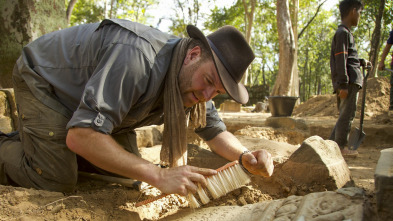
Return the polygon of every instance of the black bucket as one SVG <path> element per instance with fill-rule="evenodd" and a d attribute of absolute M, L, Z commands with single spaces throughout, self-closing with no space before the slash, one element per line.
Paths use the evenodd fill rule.
<path fill-rule="evenodd" d="M 280 117 L 291 116 L 295 105 L 297 100 L 300 97 L 288 96 L 270 96 L 268 99 L 270 112 L 273 117 Z"/>

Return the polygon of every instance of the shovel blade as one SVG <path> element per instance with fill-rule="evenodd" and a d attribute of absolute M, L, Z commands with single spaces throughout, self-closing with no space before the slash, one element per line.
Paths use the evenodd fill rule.
<path fill-rule="evenodd" d="M 351 150 L 357 150 L 359 146 L 360 146 L 364 139 L 366 135 L 363 130 L 361 132 L 359 128 L 356 128 L 356 129 L 352 131 L 349 137 L 348 144 L 348 148 Z"/>

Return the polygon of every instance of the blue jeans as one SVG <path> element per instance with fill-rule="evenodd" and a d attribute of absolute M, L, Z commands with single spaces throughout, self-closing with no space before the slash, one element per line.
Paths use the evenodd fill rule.
<path fill-rule="evenodd" d="M 353 120 L 355 118 L 356 112 L 357 103 L 359 91 L 359 86 L 354 84 L 349 84 L 347 98 L 343 99 L 340 99 L 337 91 L 337 101 L 339 112 L 339 117 L 329 139 L 335 141 L 339 146 L 342 150 L 347 144 L 350 131 Z"/>

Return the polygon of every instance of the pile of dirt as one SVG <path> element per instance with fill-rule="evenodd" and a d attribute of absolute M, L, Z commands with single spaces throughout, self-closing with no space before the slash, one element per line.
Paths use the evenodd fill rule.
<path fill-rule="evenodd" d="M 264 139 L 272 141 L 283 142 L 294 145 L 298 145 L 302 143 L 309 135 L 307 132 L 301 130 L 295 129 L 278 128 L 266 127 L 252 127 L 248 126 L 235 132 L 234 135 L 239 136 L 243 136 L 255 138 Z"/>
<path fill-rule="evenodd" d="M 377 123 L 386 124 L 392 124 L 392 122 L 386 114 L 389 107 L 390 87 L 389 80 L 385 77 L 379 77 L 377 78 L 372 78 L 368 79 L 366 96 L 365 117 L 376 120 Z M 295 107 L 292 115 L 300 117 L 311 116 L 338 116 L 337 101 L 335 94 L 329 94 L 325 95 L 317 95 L 313 96 L 308 100 Z M 361 109 L 362 97 L 363 90 L 360 90 L 357 111 L 356 117 L 359 118 Z"/>

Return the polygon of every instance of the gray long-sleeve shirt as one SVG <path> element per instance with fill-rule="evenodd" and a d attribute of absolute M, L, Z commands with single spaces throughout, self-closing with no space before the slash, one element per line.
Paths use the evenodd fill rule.
<path fill-rule="evenodd" d="M 360 63 L 353 36 L 349 29 L 342 24 L 338 28 L 333 38 L 331 48 L 331 55 L 330 60 L 331 74 L 333 87 L 336 92 L 339 89 L 347 89 L 349 84 L 355 84 L 361 87 L 363 83 L 363 77 L 360 70 Z"/>
<path fill-rule="evenodd" d="M 165 76 L 171 60 L 173 50 L 180 38 L 163 33 L 158 30 L 136 23 L 124 20 L 115 19 L 113 20 L 105 20 L 101 23 L 89 24 L 77 26 L 47 34 L 24 47 L 21 58 L 17 62 L 19 73 L 35 96 L 47 106 L 61 113 L 70 119 L 67 128 L 76 127 L 90 127 L 103 133 L 110 134 L 124 132 L 143 126 L 163 123 L 163 92 Z M 208 104 L 207 117 L 207 127 L 198 131 L 199 135 L 207 141 L 226 129 L 213 105 Z"/>

